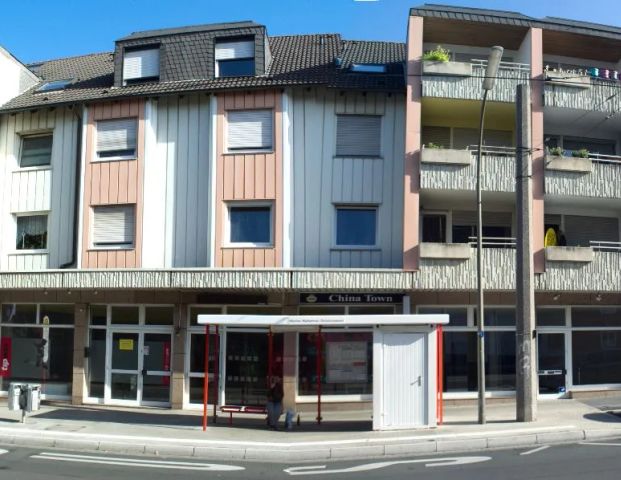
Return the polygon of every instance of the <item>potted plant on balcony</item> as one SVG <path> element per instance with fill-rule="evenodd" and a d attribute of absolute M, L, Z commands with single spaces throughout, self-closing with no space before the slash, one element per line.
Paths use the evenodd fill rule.
<path fill-rule="evenodd" d="M 548 65 L 546 65 L 544 71 L 544 77 L 547 82 L 551 84 L 573 87 L 584 88 L 589 88 L 591 85 L 591 75 L 586 71 L 578 69 L 568 70 L 561 68 L 552 68 Z"/>
<path fill-rule="evenodd" d="M 472 75 L 472 66 L 470 63 L 450 61 L 451 55 L 450 51 L 438 44 L 435 48 L 424 53 L 422 57 L 423 63 L 423 73 L 431 75 L 443 75 L 466 76 Z"/>
<path fill-rule="evenodd" d="M 583 158 L 585 159 L 589 157 L 589 152 L 587 149 L 583 148 L 581 149 L 572 151 L 572 157 L 577 158 Z"/>
<path fill-rule="evenodd" d="M 430 149 L 443 149 L 444 147 L 444 146 L 436 144 L 432 142 L 430 142 L 426 144 L 425 143 L 424 147 Z"/>
<path fill-rule="evenodd" d="M 562 157 L 564 153 L 564 150 L 560 147 L 556 146 L 558 147 L 553 147 L 548 149 L 548 151 L 549 155 L 557 157 Z"/>
<path fill-rule="evenodd" d="M 571 155 L 560 147 L 554 147 L 546 149 L 545 164 L 545 168 L 548 170 L 554 170 L 578 173 L 590 173 L 592 170 L 592 162 L 589 158 L 589 152 L 586 148 L 570 151 Z"/>

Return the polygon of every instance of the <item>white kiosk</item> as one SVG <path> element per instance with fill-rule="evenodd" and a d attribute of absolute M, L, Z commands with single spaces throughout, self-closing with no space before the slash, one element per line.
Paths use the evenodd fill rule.
<path fill-rule="evenodd" d="M 208 345 L 212 327 L 225 329 L 229 327 L 264 328 L 271 334 L 277 332 L 320 332 L 323 327 L 337 328 L 365 327 L 373 329 L 373 430 L 407 429 L 435 427 L 442 414 L 441 404 L 442 378 L 442 325 L 448 324 L 449 316 L 445 314 L 419 315 L 399 315 L 335 315 L 331 316 L 281 315 L 198 315 L 198 323 L 205 326 L 206 339 L 205 372 L 208 372 L 209 360 Z M 204 383 L 203 430 L 207 427 L 208 377 L 206 373 Z M 317 384 L 318 422 L 321 418 L 321 380 Z"/>

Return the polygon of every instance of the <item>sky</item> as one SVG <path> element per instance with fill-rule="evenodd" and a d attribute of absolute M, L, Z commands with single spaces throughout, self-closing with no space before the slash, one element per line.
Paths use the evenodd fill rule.
<path fill-rule="evenodd" d="M 60 0 L 53 2 L 46 0 L 0 0 L 0 44 L 24 63 L 113 50 L 115 40 L 136 31 L 228 21 L 253 20 L 267 26 L 268 34 L 273 35 L 308 33 L 340 33 L 345 39 L 405 41 L 408 8 L 422 4 L 425 0 L 170 0 Z M 553 16 L 621 26 L 621 9 L 617 0 L 426 0 L 433 3 L 517 11 L 534 17 Z"/>

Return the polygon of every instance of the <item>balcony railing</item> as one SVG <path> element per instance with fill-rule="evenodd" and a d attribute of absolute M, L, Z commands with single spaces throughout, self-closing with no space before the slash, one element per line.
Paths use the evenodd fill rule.
<path fill-rule="evenodd" d="M 600 78 L 577 74 L 557 75 L 552 79 L 548 73 L 544 91 L 544 104 L 548 106 L 608 113 L 613 113 L 619 111 L 621 104 L 621 95 L 619 95 L 620 84 L 618 80 Z"/>
<path fill-rule="evenodd" d="M 516 148 L 511 146 L 499 146 L 483 145 L 481 151 L 482 155 L 487 155 L 501 157 L 515 157 L 516 152 Z M 470 145 L 466 148 L 470 151 L 475 155 L 478 153 L 478 145 Z"/>
<path fill-rule="evenodd" d="M 621 242 L 609 241 L 600 241 L 590 240 L 590 246 L 594 251 L 615 252 L 621 252 Z"/>
<path fill-rule="evenodd" d="M 482 246 L 485 248 L 516 248 L 516 237 L 482 237 Z M 473 236 L 468 238 L 470 246 L 476 249 L 477 243 L 477 236 Z"/>
<path fill-rule="evenodd" d="M 521 63 L 515 62 L 507 62 L 501 61 L 499 65 L 499 77 L 501 76 L 500 72 L 507 71 L 517 73 L 523 75 L 527 77 L 530 73 L 530 64 Z M 484 74 L 488 61 L 483 59 L 472 59 L 471 62 L 474 67 L 482 69 L 483 73 Z"/>

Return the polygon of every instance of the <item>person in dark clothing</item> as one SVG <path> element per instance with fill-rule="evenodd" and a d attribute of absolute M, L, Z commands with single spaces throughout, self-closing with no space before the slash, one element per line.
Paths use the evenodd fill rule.
<path fill-rule="evenodd" d="M 267 401 L 268 425 L 271 429 L 277 429 L 280 416 L 282 412 L 282 403 L 284 395 L 283 387 L 279 377 L 276 376 L 272 378 L 270 389 L 268 390 Z"/>

